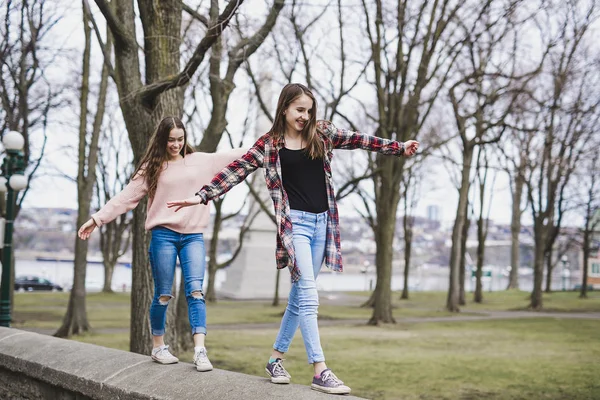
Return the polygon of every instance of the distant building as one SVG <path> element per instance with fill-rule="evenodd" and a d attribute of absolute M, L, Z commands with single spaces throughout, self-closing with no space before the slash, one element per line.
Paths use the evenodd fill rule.
<path fill-rule="evenodd" d="M 595 289 L 600 288 L 600 251 L 596 250 L 592 252 L 588 260 L 588 275 L 587 284 Z M 580 264 L 580 273 L 584 272 L 583 271 L 583 258 Z"/>
<path fill-rule="evenodd" d="M 436 205 L 429 205 L 427 208 L 427 218 L 432 221 L 440 221 L 440 207 Z"/>
<path fill-rule="evenodd" d="M 594 232 L 591 236 L 591 242 L 592 242 L 590 255 L 588 261 L 588 278 L 587 283 L 595 289 L 600 287 L 600 213 L 600 209 L 596 209 L 592 218 L 590 225 L 594 228 Z M 583 259 L 580 265 L 580 271 L 583 272 Z"/>

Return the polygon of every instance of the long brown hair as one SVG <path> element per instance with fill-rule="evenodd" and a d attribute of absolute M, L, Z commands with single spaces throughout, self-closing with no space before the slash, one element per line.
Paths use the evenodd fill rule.
<path fill-rule="evenodd" d="M 313 105 L 311 111 L 310 119 L 301 133 L 302 139 L 306 144 L 305 148 L 310 158 L 322 158 L 324 155 L 324 144 L 317 131 L 316 117 L 317 113 L 317 102 L 314 95 L 309 88 L 304 85 L 297 83 L 292 83 L 286 85 L 282 90 L 279 97 L 276 113 L 272 128 L 269 132 L 275 139 L 282 140 L 286 127 L 286 118 L 284 114 L 290 104 L 302 95 L 306 95 L 313 101 Z"/>
<path fill-rule="evenodd" d="M 188 144 L 187 137 L 187 132 L 182 121 L 177 117 L 164 117 L 161 121 L 152 137 L 144 155 L 138 165 L 133 175 L 135 178 L 138 174 L 145 177 L 148 187 L 148 197 L 153 198 L 156 192 L 158 178 L 163 169 L 164 162 L 168 160 L 168 155 L 166 150 L 170 133 L 175 128 L 181 128 L 184 132 L 184 144 L 180 153 L 184 158 L 186 154 L 194 153 L 194 149 Z"/>

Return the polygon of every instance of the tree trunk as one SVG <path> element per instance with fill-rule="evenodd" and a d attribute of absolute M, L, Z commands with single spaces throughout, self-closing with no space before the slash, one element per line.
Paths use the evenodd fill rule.
<path fill-rule="evenodd" d="M 590 233 L 588 229 L 589 223 L 590 222 L 586 221 L 586 228 L 584 232 L 583 241 L 583 263 L 582 280 L 580 293 L 579 298 L 587 298 L 588 273 L 589 263 L 590 250 L 589 245 L 590 247 Z"/>
<path fill-rule="evenodd" d="M 112 286 L 112 281 L 115 267 L 115 263 L 111 261 L 104 260 L 103 264 L 104 266 L 104 282 L 102 292 L 107 293 L 113 293 Z"/>
<path fill-rule="evenodd" d="M 68 337 L 90 331 L 91 327 L 87 319 L 86 304 L 86 291 L 85 284 L 87 261 L 86 262 L 87 252 L 87 242 L 80 240 L 76 240 L 75 247 L 75 256 L 74 263 L 75 267 L 74 274 L 73 286 L 71 290 L 67 310 L 61 326 L 54 335 L 58 337 Z M 78 214 L 78 226 L 80 226 L 89 218 L 89 210 L 80 207 Z"/>
<path fill-rule="evenodd" d="M 281 269 L 277 269 L 275 283 L 275 290 L 274 297 L 272 302 L 272 306 L 275 307 L 279 306 L 280 302 L 279 297 L 279 286 Z"/>
<path fill-rule="evenodd" d="M 483 299 L 482 276 L 484 262 L 485 244 L 485 236 L 484 224 L 483 211 L 481 211 L 477 224 L 478 230 L 478 239 L 477 256 L 476 279 L 476 286 L 474 296 L 474 302 L 478 303 L 482 303 Z M 483 200 L 482 202 L 481 206 L 483 210 Z"/>
<path fill-rule="evenodd" d="M 544 265 L 545 247 L 547 236 L 547 229 L 542 223 L 543 215 L 535 220 L 534 221 L 535 240 L 534 261 L 534 281 L 533 290 L 531 296 L 530 308 L 534 310 L 541 310 L 543 306 L 542 291 L 542 287 L 544 271 Z"/>
<path fill-rule="evenodd" d="M 131 94 L 137 92 L 143 87 L 139 70 L 138 47 L 120 43 L 115 48 L 115 57 L 119 98 L 134 156 L 134 164 L 138 164 L 147 147 L 149 138 L 162 118 L 169 115 L 181 117 L 183 108 L 183 89 L 178 87 L 165 91 L 147 100 Z M 174 55 L 180 55 L 181 31 L 181 2 L 172 0 L 157 2 L 138 2 L 139 12 L 144 30 L 145 68 L 146 85 L 180 73 L 180 58 Z M 132 234 L 132 287 L 130 341 L 130 351 L 142 354 L 150 354 L 152 345 L 151 334 L 149 323 L 149 309 L 153 295 L 152 277 L 148 257 L 148 250 L 150 235 L 144 229 L 147 203 L 145 198 L 134 211 Z M 117 18 L 121 21 L 121 26 L 131 38 L 135 38 L 135 13 L 132 2 L 116 2 Z M 178 351 L 174 325 L 168 324 L 164 340 L 171 345 L 174 352 Z M 168 308 L 167 321 L 172 323 L 176 309 L 174 305 Z"/>
<path fill-rule="evenodd" d="M 129 231 L 124 246 L 123 236 L 126 232 L 131 229 L 131 222 L 125 213 L 116 219 L 104 225 L 100 229 L 100 246 L 103 258 L 104 276 L 103 292 L 108 293 L 112 293 L 112 283 L 114 271 L 119 258 L 127 251 L 131 239 Z M 110 191 L 107 182 L 104 180 L 104 190 L 107 201 L 108 200 Z M 97 185 L 99 192 L 101 189 Z M 117 288 L 118 292 L 122 288 Z"/>
<path fill-rule="evenodd" d="M 552 287 L 551 289 L 552 284 L 553 262 L 553 251 L 551 247 L 546 253 L 545 257 L 546 265 L 546 285 L 545 292 L 547 293 L 551 293 L 552 291 Z"/>
<path fill-rule="evenodd" d="M 468 234 L 470 226 L 470 220 L 468 217 L 468 197 L 467 201 L 465 214 L 467 217 L 463 225 L 461 236 L 461 246 L 463 250 L 461 253 L 459 269 L 459 281 L 460 285 L 459 298 L 459 305 L 466 305 L 466 301 L 465 290 L 466 279 L 470 279 L 466 275 L 466 266 L 467 244 Z"/>
<path fill-rule="evenodd" d="M 150 354 L 152 347 L 152 337 L 149 322 L 149 312 L 154 290 L 151 269 L 148 259 L 148 248 L 151 234 L 146 232 L 144 228 L 146 213 L 147 202 L 144 198 L 138 205 L 133 213 L 133 221 L 132 228 L 133 232 L 132 257 L 132 279 L 130 341 L 130 351 L 141 354 Z"/>
<path fill-rule="evenodd" d="M 182 275 L 176 299 L 175 309 L 176 308 L 175 314 L 176 318 L 174 322 L 177 340 L 177 351 L 189 351 L 193 349 L 194 345 L 190 329 L 187 299 L 185 295 L 185 283 Z"/>
<path fill-rule="evenodd" d="M 378 325 L 382 323 L 395 323 L 392 313 L 391 294 L 391 282 L 393 251 L 393 241 L 394 237 L 397 207 L 400 199 L 399 184 L 394 174 L 399 166 L 394 163 L 403 161 L 394 158 L 378 155 L 377 158 L 378 164 L 381 168 L 381 180 L 376 202 L 377 221 L 376 223 L 375 238 L 377 246 L 376 253 L 376 266 L 377 280 L 375 290 L 373 294 L 374 304 L 373 314 L 369 322 L 370 325 Z"/>
<path fill-rule="evenodd" d="M 376 237 L 377 244 L 376 259 L 377 270 L 376 268 L 377 278 L 376 287 L 373 294 L 374 298 L 374 307 L 372 316 L 368 323 L 370 325 L 379 325 L 382 323 L 395 323 L 392 313 L 391 296 L 391 271 L 392 253 L 393 225 L 390 227 L 388 222 L 386 229 L 381 226 Z M 380 222 L 384 223 L 380 217 L 379 211 L 377 218 Z M 395 221 L 392 217 L 391 222 Z"/>
<path fill-rule="evenodd" d="M 467 219 L 468 195 L 470 182 L 469 178 L 470 176 L 471 164 L 474 151 L 474 147 L 468 144 L 464 146 L 461 185 L 459 192 L 459 202 L 452 235 L 452 243 L 450 263 L 449 288 L 447 299 L 446 309 L 451 312 L 459 312 L 460 276 L 459 268 L 462 255 L 465 250 L 462 246 L 462 240 L 464 225 Z"/>
<path fill-rule="evenodd" d="M 214 285 L 214 281 L 218 267 L 217 257 L 218 253 L 218 248 L 219 234 L 223 220 L 222 208 L 223 200 L 217 200 L 213 202 L 215 209 L 215 215 L 213 225 L 212 237 L 208 251 L 208 256 L 209 260 L 208 265 L 209 280 L 206 295 L 207 301 L 216 302 L 216 294 Z"/>
<path fill-rule="evenodd" d="M 208 280 L 206 294 L 206 301 L 214 304 L 217 300 L 215 285 L 215 281 L 216 277 L 217 269 L 216 261 L 212 261 L 212 257 L 208 263 Z"/>
<path fill-rule="evenodd" d="M 411 256 L 412 242 L 413 233 L 412 224 L 412 220 L 408 221 L 413 217 L 407 217 L 406 208 L 403 223 L 404 221 L 404 236 L 405 248 L 404 259 L 405 263 L 404 270 L 404 281 L 403 290 L 401 295 L 401 299 L 409 299 L 409 292 L 408 287 L 410 260 Z"/>
<path fill-rule="evenodd" d="M 511 224 L 511 267 L 507 289 L 519 289 L 520 248 L 520 243 L 519 238 L 521 227 L 521 202 L 525 181 L 521 171 L 518 171 L 515 180 L 515 186 L 513 196 Z"/>
<path fill-rule="evenodd" d="M 88 219 L 96 174 L 95 173 L 97 161 L 98 144 L 104 113 L 108 81 L 108 69 L 103 65 L 97 108 L 89 148 L 87 149 L 87 125 L 90 67 L 91 49 L 91 28 L 87 13 L 83 11 L 83 18 L 85 45 L 83 56 L 80 108 L 77 187 L 78 197 L 78 204 L 77 227 L 83 225 Z M 68 307 L 62 325 L 54 335 L 60 337 L 67 337 L 89 331 L 91 328 L 87 319 L 86 302 L 86 289 L 85 285 L 87 265 L 88 242 L 80 240 L 75 235 L 74 275 L 72 288 L 69 299 Z M 86 5 L 82 4 L 84 10 Z"/>

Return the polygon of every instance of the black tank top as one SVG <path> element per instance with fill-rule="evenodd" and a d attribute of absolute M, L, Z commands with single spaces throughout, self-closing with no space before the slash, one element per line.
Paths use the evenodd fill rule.
<path fill-rule="evenodd" d="M 326 212 L 329 208 L 325 180 L 325 172 L 322 158 L 311 159 L 304 150 L 291 150 L 283 147 L 279 152 L 282 174 L 283 185 L 288 197 L 290 209 L 315 213 Z"/>

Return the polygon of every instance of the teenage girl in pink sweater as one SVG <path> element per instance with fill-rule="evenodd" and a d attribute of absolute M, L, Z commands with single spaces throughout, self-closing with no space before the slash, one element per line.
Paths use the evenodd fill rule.
<path fill-rule="evenodd" d="M 209 183 L 215 174 L 231 162 L 245 154 L 245 150 L 237 149 L 219 153 L 194 152 L 187 140 L 187 133 L 181 120 L 176 117 L 166 117 L 159 124 L 141 161 L 128 185 L 97 212 L 79 229 L 78 236 L 83 240 L 88 239 L 94 230 L 136 207 L 142 198 L 148 194 L 147 215 L 145 225 L 146 230 L 151 230 L 152 236 L 149 248 L 149 255 L 154 283 L 154 296 L 150 310 L 150 318 L 153 341 L 152 359 L 158 363 L 169 364 L 178 362 L 178 358 L 171 354 L 164 342 L 167 307 L 173 296 L 172 289 L 178 256 L 185 284 L 185 293 L 188 305 L 188 313 L 195 345 L 194 363 L 198 371 L 211 371 L 212 367 L 204 346 L 206 331 L 206 307 L 202 290 L 206 264 L 203 234 L 209 223 L 209 206 L 189 208 L 180 213 L 174 213 L 163 205 L 168 201 L 185 197 L 191 188 L 200 187 Z"/>

